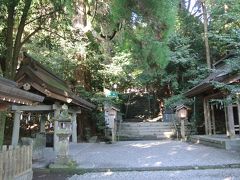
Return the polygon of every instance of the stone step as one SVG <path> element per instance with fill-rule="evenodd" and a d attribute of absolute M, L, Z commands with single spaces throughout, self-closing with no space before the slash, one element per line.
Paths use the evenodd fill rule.
<path fill-rule="evenodd" d="M 213 147 L 225 149 L 229 150 L 240 151 L 240 138 L 233 139 L 221 138 L 217 138 L 213 136 L 211 137 L 212 136 L 196 135 L 194 136 L 190 136 L 190 141 L 194 143 L 198 143 Z"/>
<path fill-rule="evenodd" d="M 134 126 L 132 127 L 141 126 L 139 127 L 144 126 L 172 126 L 172 123 L 170 122 L 122 122 L 121 125 L 126 126 Z"/>
<path fill-rule="evenodd" d="M 148 134 L 150 133 L 144 134 L 136 134 L 126 133 L 128 134 L 124 133 L 126 134 L 120 134 L 122 133 L 118 134 L 119 136 L 132 137 L 140 137 L 149 136 L 153 136 L 160 137 L 158 136 L 162 137 L 169 138 L 173 136 L 174 136 L 175 133 L 173 132 L 168 132 L 164 133 L 156 133 Z"/>
<path fill-rule="evenodd" d="M 159 131 L 164 130 L 162 131 L 166 130 L 173 129 L 172 127 L 129 127 L 119 126 L 119 129 L 122 130 L 130 130 L 128 131 L 134 130 L 132 131 L 137 130 L 143 130 L 141 131 L 148 130 L 146 131 L 150 130 L 151 132 L 151 130 L 156 131 L 161 130 Z"/>
<path fill-rule="evenodd" d="M 171 122 L 139 122 L 135 123 L 129 122 L 124 122 L 119 125 L 119 128 L 117 133 L 121 138 L 119 139 L 132 140 L 130 139 L 135 140 L 141 139 L 144 140 L 152 139 L 150 140 L 159 139 L 166 139 L 170 138 L 175 135 L 175 131 L 174 127 Z"/>
<path fill-rule="evenodd" d="M 119 129 L 126 130 L 161 130 L 172 129 L 174 128 L 170 126 L 166 127 L 157 126 L 155 127 L 133 127 L 123 126 L 119 126 Z"/>
<path fill-rule="evenodd" d="M 173 129 L 158 130 L 131 130 L 131 131 L 123 129 L 118 131 L 121 133 L 122 133 L 122 134 L 131 132 L 133 134 L 141 134 L 139 133 L 144 134 L 145 133 L 146 134 L 159 133 L 174 132 L 176 131 Z"/>
<path fill-rule="evenodd" d="M 120 136 L 117 138 L 121 141 L 133 141 L 140 140 L 138 141 L 145 140 L 162 140 L 171 139 L 163 135 L 162 136 L 160 135 L 156 136 L 152 136 L 148 135 L 149 136 Z"/>
<path fill-rule="evenodd" d="M 151 124 L 149 123 L 145 124 L 137 123 L 122 123 L 118 126 L 123 129 L 125 128 L 126 129 L 142 129 L 146 128 L 157 129 L 172 128 L 173 126 L 172 124 L 168 123 L 155 123 Z"/>

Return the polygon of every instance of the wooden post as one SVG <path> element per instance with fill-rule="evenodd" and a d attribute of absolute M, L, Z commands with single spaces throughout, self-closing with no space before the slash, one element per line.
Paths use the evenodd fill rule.
<path fill-rule="evenodd" d="M 240 133 L 240 103 L 238 98 L 237 103 L 238 115 L 239 129 L 239 135 Z"/>
<path fill-rule="evenodd" d="M 0 111 L 0 150 L 2 146 L 4 141 L 4 131 L 5 129 L 6 115 L 8 113 Z"/>
<path fill-rule="evenodd" d="M 58 118 L 60 114 L 60 107 L 59 109 L 58 105 L 57 103 L 56 108 L 54 111 L 54 120 L 55 118 L 54 125 L 54 151 L 57 152 L 58 151 L 57 148 L 58 138 L 56 134 L 56 130 L 58 129 L 58 121 L 57 123 L 56 118 Z"/>
<path fill-rule="evenodd" d="M 215 106 L 211 105 L 211 115 L 213 130 L 213 134 L 216 134 L 216 129 L 215 118 L 214 107 Z"/>
<path fill-rule="evenodd" d="M 205 134 L 208 135 L 209 134 L 209 130 L 208 126 L 209 126 L 208 120 L 207 109 L 207 105 L 208 101 L 204 96 L 203 103 L 204 109 L 204 113 L 205 127 Z"/>
<path fill-rule="evenodd" d="M 13 171 L 14 173 L 13 169 L 14 171 L 13 166 L 14 166 L 13 161 L 13 147 L 11 146 L 10 145 L 7 152 L 8 152 L 7 156 L 8 154 L 8 161 L 7 165 L 8 163 L 7 169 L 8 167 L 8 177 L 13 178 L 14 176 Z"/>
<path fill-rule="evenodd" d="M 18 144 L 19 138 L 20 122 L 20 118 L 21 112 L 17 110 L 17 111 L 14 112 L 14 123 L 13 127 L 12 140 L 12 145 L 15 146 Z"/>
<path fill-rule="evenodd" d="M 14 150 L 14 155 L 13 153 L 14 159 L 14 174 L 18 174 L 19 162 L 19 150 L 18 152 L 19 146 L 16 146 Z"/>
<path fill-rule="evenodd" d="M 181 120 L 181 134 L 182 140 L 185 140 L 186 136 L 185 135 L 185 119 L 181 119 L 180 122 Z"/>
<path fill-rule="evenodd" d="M 112 142 L 115 142 L 115 133 L 114 128 L 111 128 L 112 134 L 111 132 L 112 136 Z"/>
<path fill-rule="evenodd" d="M 4 172 L 2 171 L 4 171 L 3 164 L 4 164 L 3 159 L 4 161 L 3 152 L 2 154 L 0 150 L 0 179 L 3 179 Z"/>
<path fill-rule="evenodd" d="M 229 129 L 228 124 L 228 119 L 227 106 L 228 105 L 224 104 L 224 110 L 225 120 L 226 134 L 229 138 L 230 135 L 228 129 Z"/>
<path fill-rule="evenodd" d="M 207 102 L 207 112 L 208 126 L 208 130 L 209 128 L 208 133 L 210 135 L 212 135 L 212 123 L 211 119 L 210 108 L 208 100 L 207 100 L 206 104 Z"/>
<path fill-rule="evenodd" d="M 41 114 L 40 117 L 40 131 L 41 133 L 45 133 L 45 126 L 46 120 L 47 118 L 45 114 Z"/>
<path fill-rule="evenodd" d="M 234 120 L 233 107 L 231 100 L 232 100 L 230 96 L 227 97 L 228 102 L 226 103 L 228 103 L 227 106 L 227 110 L 228 122 L 227 120 L 228 124 L 228 129 L 227 131 L 229 132 L 229 136 L 230 138 L 234 138 L 235 136 Z"/>
<path fill-rule="evenodd" d="M 72 115 L 72 142 L 77 143 L 77 116 L 76 112 L 73 112 Z"/>

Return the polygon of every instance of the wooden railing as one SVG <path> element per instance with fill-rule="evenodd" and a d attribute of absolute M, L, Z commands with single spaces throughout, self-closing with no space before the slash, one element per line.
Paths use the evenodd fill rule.
<path fill-rule="evenodd" d="M 4 146 L 2 147 L 2 151 L 0 151 L 0 180 L 31 180 L 33 175 L 32 168 L 32 146 L 30 145 L 28 146 L 18 146 L 14 148 L 11 146 Z"/>

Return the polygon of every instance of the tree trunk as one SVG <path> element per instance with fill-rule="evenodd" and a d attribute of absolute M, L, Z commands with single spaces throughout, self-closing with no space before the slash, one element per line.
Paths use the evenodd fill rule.
<path fill-rule="evenodd" d="M 84 1 L 85 0 L 78 0 L 75 4 L 75 12 L 76 14 L 74 18 L 73 19 L 73 27 L 78 28 L 80 28 L 80 31 L 82 27 L 83 29 L 87 24 L 87 20 L 86 5 Z"/>
<path fill-rule="evenodd" d="M 208 23 L 207 10 L 205 2 L 205 0 L 201 0 L 202 8 L 203 12 L 204 24 L 204 38 L 205 42 L 206 56 L 207 65 L 209 69 L 212 67 L 210 57 L 210 52 L 208 38 Z"/>
<path fill-rule="evenodd" d="M 75 77 L 77 82 L 82 84 L 87 91 L 91 91 L 92 87 L 91 86 L 91 75 L 89 71 L 89 70 L 84 63 L 84 62 L 86 59 L 86 52 L 78 52 L 77 58 L 79 62 L 77 67 L 76 68 L 75 73 Z M 86 5 L 84 0 L 78 0 L 75 4 L 75 8 L 76 14 L 73 20 L 73 25 L 74 27 L 79 29 L 81 33 L 86 26 L 87 26 L 87 18 Z M 79 35 L 81 35 L 80 33 Z M 84 34 L 83 35 L 84 37 Z"/>
<path fill-rule="evenodd" d="M 22 35 L 24 31 L 25 24 L 27 19 L 29 10 L 31 6 L 32 0 L 26 0 L 25 3 L 24 8 L 22 12 L 23 12 L 21 18 L 20 24 L 19 24 L 17 33 L 14 45 L 12 61 L 12 64 L 11 77 L 14 78 L 16 73 L 16 69 L 18 64 L 18 58 L 22 45 L 21 43 Z"/>
<path fill-rule="evenodd" d="M 14 18 L 16 2 L 14 1 L 9 1 L 8 4 L 7 10 L 8 14 L 7 21 L 7 29 L 5 42 L 6 46 L 6 54 L 4 59 L 3 57 L 3 61 L 5 61 L 5 66 L 6 67 L 2 68 L 4 77 L 6 77 L 12 79 L 11 74 L 12 65 L 13 49 L 13 36 Z"/>
<path fill-rule="evenodd" d="M 18 62 L 18 58 L 22 45 L 21 41 L 24 30 L 25 25 L 28 15 L 29 10 L 31 6 L 32 0 L 26 0 L 22 12 L 21 20 L 16 33 L 16 37 L 14 39 L 14 31 L 15 11 L 17 4 L 18 6 L 18 1 L 14 0 L 8 2 L 7 7 L 7 11 L 8 15 L 7 20 L 7 26 L 6 37 L 5 41 L 6 49 L 5 56 L 0 60 L 2 61 L 1 66 L 3 72 L 3 76 L 8 78 L 10 79 L 14 79 Z"/>

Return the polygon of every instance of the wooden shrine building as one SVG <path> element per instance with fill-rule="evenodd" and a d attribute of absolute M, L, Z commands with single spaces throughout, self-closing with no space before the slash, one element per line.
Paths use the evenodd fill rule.
<path fill-rule="evenodd" d="M 24 111 L 29 113 L 34 112 L 35 113 L 39 113 L 41 117 L 40 120 L 41 125 L 40 126 L 40 131 L 45 132 L 45 124 L 49 119 L 49 115 L 51 119 L 55 118 L 59 115 L 62 104 L 67 104 L 69 108 L 69 112 L 71 113 L 72 117 L 73 126 L 72 137 L 72 142 L 77 142 L 77 114 L 80 113 L 82 108 L 84 109 L 91 110 L 95 108 L 95 105 L 87 101 L 73 93 L 66 83 L 45 67 L 28 55 L 28 54 L 24 53 L 24 57 L 21 65 L 16 75 L 15 79 L 19 86 L 21 88 L 30 92 L 44 96 L 44 101 L 40 104 L 33 106 L 29 107 L 25 106 L 12 106 L 12 110 L 16 112 L 20 111 Z M 54 130 L 54 145 L 58 140 Z M 56 129 L 57 127 L 56 123 L 53 121 L 53 129 Z"/>
<path fill-rule="evenodd" d="M 14 82 L 10 80 L 0 77 L 0 111 L 7 111 L 8 109 L 11 105 L 15 105 L 21 107 L 21 105 L 24 105 L 25 107 L 29 107 L 29 108 L 34 104 L 42 102 L 44 99 L 44 97 L 39 95 L 34 94 L 20 89 L 17 87 L 17 83 Z M 12 144 L 16 144 L 18 140 L 19 136 L 19 121 L 15 121 L 13 128 L 12 139 Z M 16 111 L 14 119 L 19 119 L 20 114 L 17 112 Z M 5 127 L 0 127 L 0 128 L 4 128 Z"/>
<path fill-rule="evenodd" d="M 239 70 L 235 70 L 233 66 L 227 62 L 227 58 L 221 60 L 214 64 L 213 72 L 205 79 L 202 82 L 185 93 L 185 96 L 189 98 L 196 97 L 201 97 L 203 100 L 204 117 L 205 133 L 207 135 L 222 134 L 226 134 L 228 137 L 233 138 L 239 133 L 240 125 L 240 107 L 239 96 L 240 90 L 237 86 L 240 85 L 240 75 Z M 236 85 L 236 89 L 230 93 L 227 91 L 220 88 L 216 88 L 215 84 L 222 85 Z M 235 60 L 238 61 L 238 59 Z"/>

